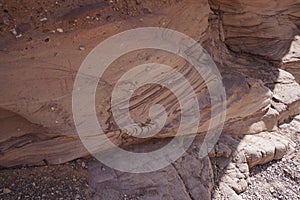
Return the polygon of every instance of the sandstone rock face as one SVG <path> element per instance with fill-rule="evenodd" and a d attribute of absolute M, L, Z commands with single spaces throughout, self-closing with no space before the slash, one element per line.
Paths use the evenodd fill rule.
<path fill-rule="evenodd" d="M 299 83 L 300 81 L 300 73 L 298 69 L 299 69 L 299 59 L 300 53 L 299 55 L 300 43 L 300 36 L 298 35 L 297 34 L 291 44 L 290 48 L 288 52 L 283 58 L 283 63 L 279 67 L 291 73 L 295 76 L 296 81 Z"/>
<path fill-rule="evenodd" d="M 97 161 L 89 162 L 89 170 L 91 175 L 92 199 L 120 199 L 118 198 L 141 199 L 210 199 L 214 183 L 213 174 L 213 170 L 210 159 L 207 157 L 199 160 L 197 153 L 200 150 L 195 148 L 190 150 L 181 158 L 171 165 L 161 170 L 155 172 L 143 174 L 138 174 L 124 173 L 108 168 Z M 142 145 L 148 147 L 149 146 L 154 147 L 152 143 Z M 197 144 L 197 141 L 193 144 Z"/>
<path fill-rule="evenodd" d="M 112 194 L 111 199 L 126 195 L 136 197 L 143 193 L 146 199 L 168 198 L 173 199 L 209 199 L 213 190 L 213 183 L 219 183 L 219 190 L 226 191 L 227 198 L 238 199 L 237 194 L 246 190 L 249 168 L 283 157 L 287 152 L 293 149 L 293 142 L 283 135 L 278 133 L 278 126 L 296 115 L 300 114 L 299 58 L 300 4 L 292 0 L 282 1 L 251 1 L 209 0 L 163 1 L 155 0 L 150 3 L 145 1 L 138 4 L 133 0 L 110 4 L 101 0 L 97 4 L 83 3 L 82 8 L 64 9 L 64 4 L 60 5 L 61 9 L 52 8 L 54 14 L 49 15 L 46 22 L 27 21 L 25 12 L 11 12 L 2 14 L 0 53 L 1 70 L 0 79 L 1 98 L 0 103 L 0 166 L 5 167 L 25 165 L 60 164 L 89 154 L 82 144 L 75 128 L 72 113 L 72 93 L 75 77 L 81 64 L 91 50 L 102 41 L 111 36 L 129 29 L 148 26 L 170 28 L 186 34 L 199 42 L 209 53 L 220 71 L 227 98 L 226 120 L 224 125 L 222 137 L 208 157 L 200 160 L 190 152 L 171 166 L 153 174 L 139 175 L 125 174 L 109 169 L 104 171 L 96 164 L 91 173 L 96 177 L 94 184 L 95 189 L 94 198 L 107 198 L 106 194 Z M 198 135 L 203 136 L 207 130 L 210 119 L 211 108 L 218 105 L 210 105 L 208 91 L 203 79 L 197 75 L 190 64 L 177 56 L 163 51 L 144 50 L 127 54 L 111 64 L 110 68 L 100 80 L 96 96 L 96 111 L 102 127 L 114 143 L 126 146 L 147 141 L 125 136 L 118 128 L 113 119 L 110 109 L 110 98 L 114 85 L 123 74 L 134 66 L 141 64 L 157 62 L 168 65 L 185 75 L 191 82 L 199 101 L 201 118 Z M 134 101 L 130 109 L 134 119 L 141 124 L 148 122 L 145 113 L 153 103 L 160 103 L 169 108 L 170 115 L 162 132 L 152 138 L 161 139 L 173 137 L 177 129 L 180 113 L 176 112 L 176 98 L 168 91 L 156 86 L 146 86 L 144 91 L 137 91 L 133 97 Z M 23 33 L 17 39 L 7 35 L 13 26 L 18 33 Z M 65 31 L 53 34 L 58 26 Z M 128 180 L 134 180 L 131 185 L 125 185 Z M 153 182 L 158 184 L 151 190 Z M 181 191 L 174 193 L 174 187 Z M 143 144 L 137 147 L 143 149 Z M 99 192 L 105 190 L 105 194 Z"/>

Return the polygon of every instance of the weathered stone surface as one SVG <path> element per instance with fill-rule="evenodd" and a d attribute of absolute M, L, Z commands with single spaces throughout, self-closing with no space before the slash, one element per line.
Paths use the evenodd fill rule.
<path fill-rule="evenodd" d="M 299 3 L 292 0 L 281 2 L 271 1 L 273 0 L 265 1 L 236 1 L 224 0 L 220 1 L 214 0 L 210 0 L 211 6 L 215 13 L 220 13 L 222 29 L 222 34 L 225 43 L 230 50 L 241 54 L 252 55 L 268 59 L 271 61 L 281 61 L 283 57 L 289 50 L 291 43 L 299 32 L 299 15 L 297 11 Z"/>
<path fill-rule="evenodd" d="M 28 165 L 58 164 L 89 155 L 81 143 L 75 128 L 72 115 L 72 91 L 75 78 L 81 63 L 92 49 L 103 40 L 125 30 L 146 26 L 170 28 L 186 34 L 198 41 L 210 54 L 220 71 L 227 96 L 226 120 L 221 138 L 209 156 L 201 160 L 197 156 L 199 141 L 195 141 L 196 148 L 191 150 L 176 162 L 162 170 L 147 174 L 128 174 L 115 171 L 94 161 L 89 167 L 94 199 L 210 199 L 212 192 L 215 199 L 241 199 L 239 194 L 247 189 L 250 168 L 274 160 L 280 159 L 294 148 L 294 143 L 288 137 L 291 132 L 296 133 L 300 128 L 299 117 L 295 118 L 288 127 L 281 125 L 300 113 L 300 73 L 299 69 L 300 45 L 300 3 L 293 0 L 281 1 L 204 0 L 166 1 L 155 0 L 138 2 L 130 0 L 105 2 L 84 1 L 79 8 L 57 9 L 45 19 L 32 22 L 29 15 L 19 8 L 0 14 L 0 70 L 0 89 L 2 95 L 0 101 L 0 167 Z M 220 105 L 210 105 L 208 91 L 203 80 L 186 61 L 166 52 L 150 50 L 143 50 L 125 55 L 113 63 L 100 81 L 96 96 L 96 109 L 101 124 L 109 138 L 117 144 L 125 146 L 138 143 L 137 150 L 146 150 L 146 141 L 127 136 L 119 130 L 113 119 L 110 104 L 111 93 L 115 83 L 126 71 L 139 64 L 156 62 L 168 65 L 181 72 L 192 84 L 197 95 L 200 107 L 201 121 L 198 133 L 204 135 L 209 125 L 211 108 Z M 174 136 L 179 123 L 180 114 L 177 109 L 178 103 L 169 91 L 155 86 L 147 86 L 134 94 L 130 112 L 134 119 L 141 124 L 145 124 L 148 119 L 147 111 L 151 104 L 158 102 L 169 108 L 170 115 L 162 132 L 152 137 L 161 140 Z M 86 22 L 93 16 L 101 21 L 90 26 Z M 58 26 L 64 33 L 54 34 L 50 29 L 57 30 Z M 28 7 L 28 2 L 18 2 L 18 6 Z M 5 30 L 17 35 L 12 37 L 5 35 Z"/>
<path fill-rule="evenodd" d="M 210 160 L 208 157 L 201 159 L 198 158 L 198 153 L 199 147 L 190 150 L 181 158 L 170 166 L 155 172 L 143 174 L 136 174 L 124 173 L 108 168 L 97 161 L 90 162 L 89 167 L 91 187 L 93 188 L 92 195 L 92 199 L 162 199 L 211 199 L 211 194 L 214 182 L 213 177 L 213 172 Z M 153 143 L 143 145 L 146 149 L 149 144 L 153 149 Z M 199 144 L 196 139 L 195 145 Z"/>
<path fill-rule="evenodd" d="M 298 61 L 294 61 L 296 62 L 290 62 L 281 64 L 280 67 L 285 70 L 289 72 L 295 76 L 295 80 L 299 83 L 300 83 L 300 71 L 299 73 L 300 62 Z"/>
<path fill-rule="evenodd" d="M 129 17 L 134 10 L 135 1 L 126 1 L 126 6 L 115 9 L 123 3 L 112 2 L 114 13 L 107 3 L 96 4 L 84 3 L 82 9 L 64 10 L 58 15 L 49 16 L 49 22 L 58 21 L 63 33 L 53 35 L 43 32 L 44 26 L 39 29 L 37 24 L 23 25 L 17 31 L 22 30 L 33 37 L 22 37 L 17 40 L 2 35 L 4 39 L 0 43 L 0 88 L 2 95 L 0 101 L 0 166 L 8 167 L 22 165 L 58 164 L 89 155 L 81 143 L 75 129 L 72 114 L 72 91 L 75 77 L 80 65 L 89 52 L 103 40 L 119 32 L 133 28 L 146 26 L 163 27 L 174 29 L 188 35 L 201 43 L 215 61 L 220 71 L 227 96 L 227 112 L 222 136 L 209 158 L 199 160 L 191 151 L 172 165 L 156 173 L 137 175 L 120 173 L 96 163 L 90 170 L 93 177 L 92 182 L 95 189 L 94 198 L 109 199 L 142 197 L 146 199 L 209 199 L 214 183 L 219 184 L 218 189 L 227 199 L 241 199 L 237 194 L 246 190 L 250 167 L 282 158 L 288 151 L 293 150 L 293 143 L 285 136 L 279 134 L 278 126 L 300 113 L 299 58 L 300 53 L 299 42 L 300 26 L 299 3 L 291 0 L 277 2 L 273 1 L 189 0 L 185 1 L 171 1 L 163 5 L 155 0 L 144 4 L 140 11 Z M 110 102 L 111 92 L 117 80 L 127 71 L 138 64 L 156 62 L 168 65 L 185 75 L 191 82 L 199 101 L 201 117 L 200 134 L 205 133 L 209 124 L 211 107 L 216 105 L 210 105 L 207 90 L 204 81 L 186 61 L 166 52 L 150 50 L 144 50 L 126 55 L 114 62 L 101 80 L 96 95 L 96 109 L 100 122 L 108 136 L 117 144 L 127 145 L 144 142 L 131 137 L 125 137 L 115 124 L 110 111 Z M 133 99 L 131 112 L 134 119 L 144 125 L 148 118 L 147 111 L 152 103 L 161 103 L 169 108 L 170 115 L 162 132 L 154 137 L 160 139 L 173 137 L 177 128 L 180 114 L 176 109 L 177 102 L 170 92 L 155 86 L 146 86 L 146 93 L 138 89 Z M 84 21 L 76 32 L 68 26 L 87 14 L 98 13 L 108 14 L 100 26 L 83 26 Z M 4 14 L 0 25 L 4 31 L 10 27 L 18 27 L 10 14 Z M 52 28 L 57 29 L 57 24 L 47 24 Z M 295 121 L 294 129 L 300 128 Z M 145 149 L 142 144 L 136 148 Z"/>
<path fill-rule="evenodd" d="M 223 59 L 228 57 L 229 61 L 223 60 L 219 62 L 219 52 L 213 42 L 223 43 L 220 39 L 213 34 L 220 29 L 214 26 L 218 19 L 210 19 L 211 6 L 205 1 L 192 1 L 175 3 L 150 17 L 144 16 L 143 21 L 132 19 L 133 21 L 123 20 L 121 25 L 111 28 L 120 22 L 111 22 L 95 28 L 86 30 L 81 34 L 71 32 L 63 35 L 55 35 L 51 37 L 51 42 L 47 44 L 39 39 L 35 39 L 29 42 L 13 43 L 9 46 L 2 44 L 2 49 L 7 49 L 8 54 L 2 52 L 1 61 L 2 65 L 1 82 L 1 91 L 6 95 L 1 98 L 1 107 L 4 112 L 13 113 L 18 119 L 23 120 L 30 129 L 23 127 L 6 130 L 2 135 L 0 162 L 2 166 L 10 166 L 22 164 L 39 164 L 45 161 L 52 164 L 65 162 L 88 154 L 81 145 L 73 123 L 71 107 L 71 95 L 75 76 L 80 64 L 93 47 L 109 36 L 127 29 L 132 28 L 136 25 L 159 26 L 162 20 L 168 20 L 167 27 L 180 31 L 200 41 L 208 50 L 216 61 L 222 76 L 227 95 L 227 112 L 224 133 L 238 135 L 258 133 L 262 131 L 272 131 L 276 123 L 276 114 L 270 113 L 270 105 L 272 97 L 272 91 L 265 86 L 257 77 L 251 78 L 243 72 L 249 67 L 245 66 L 243 71 L 234 68 L 226 67 L 230 62 L 230 52 Z M 192 81 L 201 106 L 201 125 L 198 132 L 205 132 L 208 128 L 210 116 L 210 107 L 204 82 L 192 69 L 191 66 L 187 67 L 186 62 L 166 52 L 142 51 L 138 53 L 132 53 L 121 58 L 112 64 L 109 71 L 105 75 L 96 96 L 97 102 L 96 108 L 102 127 L 116 144 L 127 144 L 139 142 L 132 138 L 126 139 L 118 137 L 122 135 L 114 123 L 110 111 L 110 97 L 113 86 L 121 75 L 133 66 L 146 62 L 159 62 L 175 67 L 184 74 Z M 167 91 L 152 86 L 142 95 L 137 94 L 131 112 L 137 122 L 144 123 L 148 120 L 145 112 L 151 104 L 147 107 L 142 106 L 158 102 L 170 107 L 169 113 L 174 113 L 176 106 L 176 97 L 166 98 L 171 94 Z M 178 126 L 178 118 L 180 113 L 171 114 L 162 133 L 155 136 L 159 138 L 174 136 L 174 132 Z M 2 121 L 6 123 L 19 123 L 19 121 L 3 115 Z M 85 51 L 78 51 L 77 47 L 83 44 L 87 47 Z M 121 70 L 119 66 L 128 66 Z M 49 155 L 58 155 L 56 159 Z M 28 45 L 35 47 L 28 49 Z M 185 12 L 179 12 L 184 8 Z M 157 95 L 153 96 L 153 90 Z M 145 102 L 141 106 L 140 102 Z M 10 78 L 13 74 L 14 78 Z"/>
<path fill-rule="evenodd" d="M 282 61 L 284 62 L 279 67 L 291 73 L 295 76 L 297 82 L 299 83 L 300 81 L 300 74 L 299 69 L 300 65 L 299 61 L 300 57 L 300 38 L 299 34 L 295 36 L 294 39 L 291 44 L 290 48 L 288 52 L 283 58 Z"/>
<path fill-rule="evenodd" d="M 210 154 L 213 164 L 215 165 L 214 172 L 216 178 L 215 181 L 218 185 L 219 192 L 214 195 L 214 199 L 219 199 L 222 197 L 226 199 L 241 199 L 241 197 L 237 195 L 245 191 L 248 187 L 250 168 L 254 167 L 254 166 L 266 163 L 270 161 L 281 159 L 285 155 L 294 150 L 295 144 L 286 136 L 276 133 L 264 132 L 256 135 L 236 136 L 222 136 L 218 144 L 215 148 L 215 153 Z M 231 156 L 224 157 L 223 155 L 218 154 L 219 146 L 224 146 L 221 150 L 222 154 L 225 148 L 226 154 Z"/>

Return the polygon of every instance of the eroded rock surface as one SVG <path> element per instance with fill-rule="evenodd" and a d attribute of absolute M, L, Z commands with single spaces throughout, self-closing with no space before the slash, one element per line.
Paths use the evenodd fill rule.
<path fill-rule="evenodd" d="M 155 173 L 139 175 L 121 173 L 104 167 L 97 163 L 91 164 L 92 184 L 95 190 L 92 198 L 186 199 L 209 199 L 214 190 L 214 198 L 239 199 L 239 194 L 245 191 L 249 182 L 249 169 L 257 165 L 280 159 L 295 148 L 294 138 L 281 132 L 283 124 L 300 113 L 299 59 L 300 3 L 291 0 L 283 1 L 232 1 L 228 0 L 146 1 L 90 1 L 80 2 L 68 0 L 64 3 L 59 1 L 54 5 L 50 2 L 6 2 L 2 4 L 4 11 L 1 15 L 0 26 L 1 30 L 0 55 L 1 68 L 0 81 L 1 96 L 0 103 L 0 166 L 60 164 L 89 154 L 81 143 L 73 122 L 72 109 L 72 93 L 74 81 L 80 65 L 92 49 L 103 40 L 115 34 L 132 28 L 149 26 L 170 28 L 182 32 L 196 40 L 208 51 L 220 71 L 227 97 L 226 119 L 222 135 L 213 152 L 206 158 L 200 160 L 193 153 L 193 149 L 172 165 Z M 115 143 L 125 146 L 138 143 L 141 150 L 147 141 L 126 136 L 115 124 L 110 109 L 111 93 L 115 83 L 126 71 L 139 64 L 157 62 L 168 65 L 185 75 L 191 82 L 199 101 L 201 118 L 198 135 L 203 136 L 207 130 L 210 118 L 211 107 L 220 105 L 210 105 L 208 91 L 203 80 L 185 60 L 166 52 L 150 50 L 144 50 L 123 56 L 113 63 L 100 81 L 96 96 L 96 111 L 101 124 L 109 138 Z M 181 113 L 176 112 L 176 98 L 168 91 L 155 86 L 146 86 L 145 92 L 138 90 L 134 95 L 131 111 L 133 117 L 139 124 L 146 124 L 148 119 L 145 114 L 151 103 L 160 103 L 167 107 L 170 114 L 163 131 L 153 138 L 162 139 L 174 137 Z M 32 4 L 44 7 L 37 15 Z M 18 6 L 23 7 L 22 11 L 17 11 Z M 294 129 L 300 128 L 295 124 Z"/>
<path fill-rule="evenodd" d="M 275 68 L 271 57 L 280 57 L 280 52 L 285 50 L 289 44 L 285 37 L 293 37 L 283 33 L 273 36 L 283 42 L 269 42 L 265 49 L 275 48 L 281 51 L 264 51 L 264 54 L 269 53 L 269 57 L 261 54 L 263 48 L 259 46 L 260 40 L 254 40 L 256 32 L 244 33 L 243 28 L 235 28 L 228 22 L 236 22 L 231 13 L 225 2 L 220 3 L 201 1 L 188 1 L 166 4 L 154 15 L 142 14 L 143 20 L 132 18 L 125 20 L 119 18 L 92 29 L 88 29 L 82 34 L 81 30 L 54 35 L 28 31 L 28 35 L 36 33 L 35 37 L 29 42 L 24 37 L 12 42 L 10 46 L 2 43 L 2 68 L 1 89 L 4 95 L 1 100 L 2 123 L 8 124 L 3 127 L 1 137 L 1 153 L 0 160 L 2 166 L 12 166 L 22 164 L 42 164 L 44 159 L 49 163 L 56 164 L 65 162 L 88 154 L 82 146 L 77 135 L 72 117 L 71 102 L 71 95 L 76 72 L 89 51 L 104 39 L 111 35 L 136 26 L 162 26 L 180 31 L 200 41 L 210 53 L 220 69 L 227 95 L 227 114 L 223 133 L 237 135 L 254 134 L 264 131 L 273 131 L 278 123 L 299 112 L 299 87 L 292 75 Z M 109 108 L 110 94 L 117 79 L 127 70 L 140 63 L 157 61 L 175 67 L 190 79 L 198 81 L 193 83 L 201 106 L 202 121 L 198 132 L 205 132 L 208 126 L 210 109 L 209 102 L 206 98 L 208 94 L 203 80 L 194 74 L 191 66 L 187 68 L 187 62 L 165 52 L 144 51 L 130 54 L 112 64 L 111 69 L 103 79 L 102 96 L 97 92 L 96 98 L 99 102 L 96 107 L 102 127 L 116 144 L 128 144 L 137 142 L 134 138 L 122 139 L 116 136 L 122 135 L 114 123 Z M 140 123 L 145 123 L 148 119 L 142 116 L 145 108 L 138 102 L 159 102 L 170 107 L 169 113 L 174 113 L 173 108 L 176 104 L 175 97 L 167 99 L 169 92 L 151 86 L 143 95 L 136 94 L 136 105 L 131 111 Z M 164 133 L 155 137 L 171 137 L 178 126 L 179 114 L 172 114 L 165 127 Z M 252 13 L 253 4 L 238 5 L 234 3 L 236 13 L 241 8 L 245 10 L 238 21 L 245 20 L 243 16 L 251 12 L 251 17 L 257 13 Z M 240 41 L 241 37 L 252 42 L 242 47 L 233 41 Z M 77 13 L 77 9 L 72 15 L 66 14 L 68 19 L 80 18 L 84 13 Z M 283 27 L 273 25 L 268 31 L 274 34 L 274 29 Z M 87 49 L 83 52 L 77 49 L 83 43 Z M 89 12 L 101 9 L 106 12 L 107 7 L 103 6 Z M 128 66 L 128 69 L 119 70 L 119 66 Z M 50 42 L 45 42 L 42 37 L 51 38 Z M 233 38 L 231 33 L 234 29 L 238 30 Z M 245 49 L 249 47 L 249 53 L 244 55 Z M 257 49 L 261 49 L 254 55 L 250 54 Z M 269 22 L 258 27 L 270 26 Z M 151 90 L 160 95 L 153 96 Z M 291 34 L 297 30 L 295 26 L 290 27 L 294 30 Z M 258 17 L 258 21 L 265 18 Z"/>
<path fill-rule="evenodd" d="M 109 168 L 105 166 L 98 161 L 93 161 L 89 163 L 89 170 L 91 179 L 92 195 L 92 199 L 210 199 L 214 183 L 213 176 L 213 170 L 210 159 L 208 157 L 200 159 L 198 155 L 199 148 L 196 141 L 193 147 L 184 156 L 171 165 L 158 171 L 142 174 L 123 173 Z M 145 148 L 149 145 L 154 146 L 151 142 L 150 144 L 144 144 Z"/>

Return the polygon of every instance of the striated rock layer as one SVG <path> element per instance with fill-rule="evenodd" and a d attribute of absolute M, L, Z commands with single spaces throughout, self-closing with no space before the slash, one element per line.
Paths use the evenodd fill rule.
<path fill-rule="evenodd" d="M 10 12 L 2 14 L 0 50 L 0 87 L 2 95 L 0 101 L 0 166 L 5 167 L 25 165 L 60 164 L 89 154 L 83 146 L 75 129 L 72 113 L 72 93 L 74 81 L 80 65 L 91 50 L 103 40 L 113 35 L 126 30 L 139 27 L 165 27 L 184 33 L 199 42 L 209 53 L 219 69 L 226 92 L 227 100 L 226 119 L 221 140 L 207 158 L 200 160 L 188 154 L 168 168 L 149 176 L 149 182 L 134 183 L 145 189 L 153 182 L 166 186 L 158 191 L 156 187 L 147 193 L 175 199 L 170 181 L 165 182 L 159 177 L 164 176 L 180 185 L 182 191 L 180 199 L 198 199 L 200 194 L 210 198 L 214 180 L 206 179 L 213 176 L 213 165 L 222 171 L 222 175 L 215 174 L 219 179 L 221 190 L 232 191 L 227 194 L 233 198 L 247 187 L 247 175 L 250 167 L 283 157 L 289 150 L 293 149 L 293 141 L 278 133 L 279 125 L 300 113 L 299 54 L 298 42 L 300 31 L 300 4 L 292 0 L 282 1 L 265 1 L 197 0 L 175 1 L 140 1 L 108 2 L 99 0 L 96 4 L 82 3 L 81 9 L 73 8 L 63 9 L 64 4 L 58 9 L 51 7 L 52 12 L 44 23 L 40 21 L 31 21 L 24 12 L 16 12 L 10 7 L 14 2 L 4 4 Z M 133 52 L 123 56 L 113 63 L 110 68 L 100 80 L 96 96 L 96 111 L 102 127 L 113 142 L 125 146 L 146 141 L 127 136 L 119 130 L 113 119 L 110 107 L 111 92 L 118 79 L 127 71 L 139 64 L 156 62 L 168 65 L 181 72 L 191 83 L 199 101 L 201 117 L 199 134 L 203 136 L 208 128 L 211 108 L 220 105 L 210 105 L 208 91 L 202 78 L 196 74 L 187 62 L 175 55 L 161 51 L 144 50 L 137 52 Z M 169 91 L 156 86 L 146 86 L 144 91 L 138 90 L 134 95 L 130 111 L 134 119 L 142 125 L 148 122 L 146 112 L 151 104 L 158 102 L 167 107 L 170 114 L 163 131 L 152 138 L 160 139 L 173 137 L 177 130 L 180 113 L 176 111 L 178 103 Z M 128 190 L 136 186 L 130 185 L 125 187 L 122 183 L 135 178 L 130 175 L 121 176 L 117 182 L 112 171 L 104 181 L 111 188 L 118 188 L 107 192 L 119 195 L 118 191 Z M 7 35 L 12 28 L 21 33 L 17 39 Z M 94 184 L 98 191 L 108 188 L 101 181 Z M 96 192 L 95 197 L 107 198 Z M 25 2 L 21 2 L 17 5 L 27 7 Z M 54 34 L 51 29 L 62 28 Z M 193 190 L 199 186 L 202 193 Z M 203 185 L 194 187 L 199 181 Z M 143 144 L 138 146 L 143 150 Z"/>

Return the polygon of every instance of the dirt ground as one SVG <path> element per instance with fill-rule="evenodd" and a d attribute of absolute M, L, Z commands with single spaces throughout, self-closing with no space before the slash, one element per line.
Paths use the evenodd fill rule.
<path fill-rule="evenodd" d="M 0 170 L 0 200 L 35 199 L 46 199 L 61 200 L 88 199 L 89 195 L 88 175 L 85 162 L 82 159 L 62 165 L 54 166 L 32 167 L 27 167 L 11 169 L 4 169 Z"/>
<path fill-rule="evenodd" d="M 121 1 L 115 0 L 62 0 L 53 1 L 43 0 L 38 1 L 16 0 L 5 0 L 0 2 L 0 33 L 1 43 L 11 42 L 14 39 L 23 39 L 30 40 L 37 34 L 51 34 L 74 31 L 80 29 L 84 29 L 123 19 L 141 16 L 147 14 L 151 14 L 153 9 L 159 9 L 170 6 L 170 5 L 177 0 L 155 0 L 151 1 L 139 0 L 125 0 Z"/>

